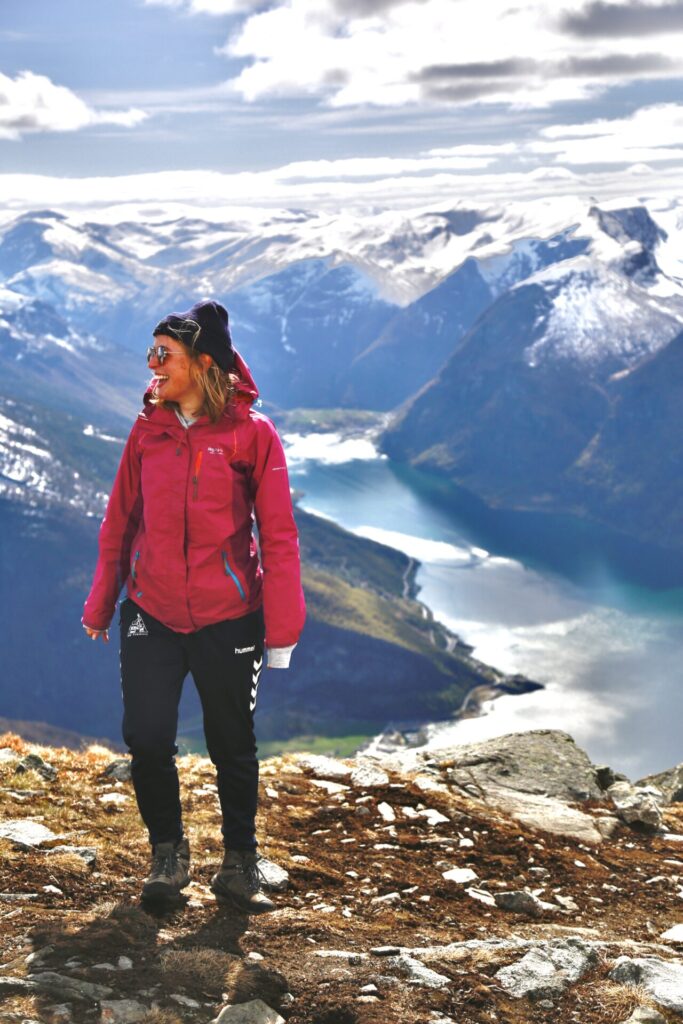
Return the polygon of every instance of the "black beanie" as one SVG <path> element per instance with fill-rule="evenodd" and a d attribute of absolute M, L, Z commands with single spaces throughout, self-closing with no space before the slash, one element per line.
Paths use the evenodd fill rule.
<path fill-rule="evenodd" d="M 232 368 L 234 361 L 234 353 L 228 321 L 228 312 L 221 304 L 212 300 L 205 300 L 197 303 L 186 312 L 169 314 L 160 321 L 154 329 L 153 336 L 166 335 L 175 338 L 190 348 L 210 355 L 224 373 Z"/>

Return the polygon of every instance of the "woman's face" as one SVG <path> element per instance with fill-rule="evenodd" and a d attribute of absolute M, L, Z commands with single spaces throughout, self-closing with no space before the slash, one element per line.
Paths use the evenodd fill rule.
<path fill-rule="evenodd" d="M 164 335 L 158 335 L 153 340 L 154 347 L 163 346 L 167 351 L 163 364 L 159 360 L 155 352 L 149 360 L 149 366 L 154 372 L 153 384 L 155 395 L 163 400 L 175 402 L 181 405 L 187 405 L 198 399 L 201 405 L 201 390 L 194 382 L 190 375 L 191 360 L 183 346 L 177 339 Z"/>

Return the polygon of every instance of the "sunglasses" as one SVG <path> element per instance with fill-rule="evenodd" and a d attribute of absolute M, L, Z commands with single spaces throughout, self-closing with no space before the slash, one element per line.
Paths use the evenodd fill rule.
<path fill-rule="evenodd" d="M 155 357 L 161 366 L 164 362 L 167 356 L 173 354 L 172 351 L 163 345 L 159 345 L 155 346 L 148 346 L 146 354 L 148 364 L 152 358 Z"/>

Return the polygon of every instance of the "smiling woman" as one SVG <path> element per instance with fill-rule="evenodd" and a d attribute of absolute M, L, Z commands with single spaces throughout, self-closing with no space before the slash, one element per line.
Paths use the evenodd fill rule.
<path fill-rule="evenodd" d="M 173 899 L 189 882 L 189 844 L 184 836 L 175 758 L 178 709 L 184 678 L 191 671 L 203 706 L 207 749 L 216 767 L 226 856 L 212 883 L 213 892 L 256 914 L 275 907 L 262 891 L 255 837 L 258 773 L 253 715 L 265 648 L 269 668 L 286 668 L 303 626 L 305 609 L 300 580 L 298 541 L 283 448 L 272 422 L 251 409 L 258 392 L 247 366 L 233 347 L 225 308 L 217 302 L 204 301 L 182 314 L 171 313 L 157 324 L 147 359 L 155 374 L 125 448 L 100 533 L 100 555 L 82 621 L 89 637 L 106 639 L 123 579 L 127 582 L 127 597 L 121 605 L 121 670 L 124 707 L 123 736 L 132 754 L 132 774 L 138 805 L 153 848 L 152 868 L 142 890 L 143 899 Z M 260 556 L 252 533 L 254 516 L 258 525 Z"/>

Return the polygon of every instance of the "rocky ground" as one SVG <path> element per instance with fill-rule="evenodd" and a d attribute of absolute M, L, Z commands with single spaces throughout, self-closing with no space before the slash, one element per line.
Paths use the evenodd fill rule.
<path fill-rule="evenodd" d="M 144 908 L 137 896 L 149 859 L 125 763 L 101 746 L 82 752 L 31 746 L 11 734 L 0 737 L 0 1024 L 39 1022 L 250 1024 L 480 1024 L 649 1022 L 674 1021 L 683 1016 L 683 961 L 677 954 L 683 931 L 683 806 L 671 801 L 680 796 L 678 770 L 634 785 L 589 761 L 564 732 L 537 731 L 424 756 L 406 754 L 341 761 L 304 755 L 275 758 L 262 763 L 259 836 L 277 892 L 278 911 L 252 919 L 213 900 L 208 881 L 221 856 L 219 814 L 212 765 L 193 755 L 180 760 L 187 828 L 193 853 L 193 881 L 181 902 L 168 908 Z"/>

